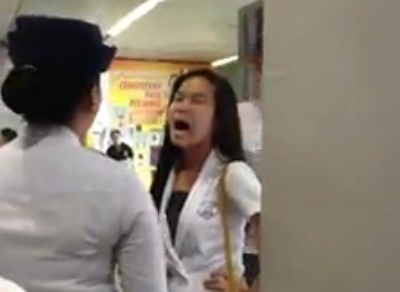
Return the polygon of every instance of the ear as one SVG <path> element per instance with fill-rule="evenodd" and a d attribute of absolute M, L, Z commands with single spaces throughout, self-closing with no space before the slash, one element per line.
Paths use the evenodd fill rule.
<path fill-rule="evenodd" d="M 100 106 L 101 100 L 101 94 L 100 87 L 97 85 L 93 87 L 91 93 L 91 97 L 93 105 L 96 107 L 96 112 Z"/>
<path fill-rule="evenodd" d="M 100 94 L 100 90 L 98 86 L 93 86 L 91 90 L 88 92 L 87 97 L 83 100 L 85 100 L 83 106 L 86 111 L 95 112 L 97 112 L 100 106 L 101 101 Z"/>

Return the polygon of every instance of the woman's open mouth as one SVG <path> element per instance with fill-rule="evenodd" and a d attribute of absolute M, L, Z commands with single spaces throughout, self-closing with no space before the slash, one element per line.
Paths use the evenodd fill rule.
<path fill-rule="evenodd" d="M 187 121 L 181 120 L 175 120 L 174 123 L 174 129 L 180 131 L 186 131 L 190 130 L 190 125 Z"/>

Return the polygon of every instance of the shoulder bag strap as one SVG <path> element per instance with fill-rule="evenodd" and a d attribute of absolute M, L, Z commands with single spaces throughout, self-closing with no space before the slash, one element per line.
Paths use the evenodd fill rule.
<path fill-rule="evenodd" d="M 239 292 L 238 283 L 236 277 L 235 269 L 232 257 L 232 248 L 230 231 L 229 220 L 229 208 L 230 202 L 228 194 L 226 188 L 226 175 L 228 166 L 225 166 L 222 171 L 222 174 L 219 181 L 218 186 L 218 200 L 223 233 L 224 249 L 226 270 L 228 283 L 228 292 Z"/>

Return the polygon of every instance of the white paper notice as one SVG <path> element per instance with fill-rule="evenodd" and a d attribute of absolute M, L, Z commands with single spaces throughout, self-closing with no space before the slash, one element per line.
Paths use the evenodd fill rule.
<path fill-rule="evenodd" d="M 256 102 L 250 101 L 240 102 L 238 106 L 241 125 L 243 144 L 245 150 L 251 153 L 256 153 L 262 149 L 262 136 L 263 124 L 261 112 L 260 107 Z"/>

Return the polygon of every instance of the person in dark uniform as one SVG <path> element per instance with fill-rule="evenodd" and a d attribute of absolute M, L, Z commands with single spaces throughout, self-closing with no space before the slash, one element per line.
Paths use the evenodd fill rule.
<path fill-rule="evenodd" d="M 7 144 L 15 139 L 18 135 L 16 131 L 10 128 L 4 128 L 1 130 L 0 137 L 0 146 L 6 145 Z"/>
<path fill-rule="evenodd" d="M 108 149 L 106 153 L 108 157 L 109 157 L 117 161 L 120 161 L 133 160 L 133 156 L 134 157 L 132 148 L 125 143 L 121 141 L 121 134 L 119 130 L 115 130 L 111 131 L 111 136 L 112 144 Z"/>

